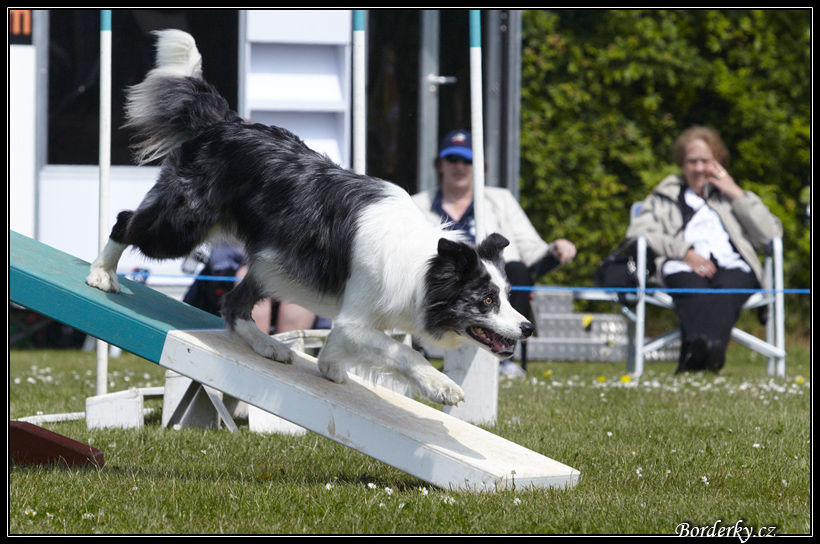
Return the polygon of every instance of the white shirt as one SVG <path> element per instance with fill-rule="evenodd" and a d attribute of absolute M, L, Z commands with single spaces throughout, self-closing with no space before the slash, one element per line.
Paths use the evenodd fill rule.
<path fill-rule="evenodd" d="M 550 245 L 542 239 L 517 201 L 510 191 L 504 188 L 487 186 L 484 188 L 485 202 L 485 232 L 490 233 L 496 232 L 506 237 L 511 244 L 504 249 L 503 256 L 505 262 L 518 261 L 522 262 L 528 266 L 532 266 L 545 256 L 549 250 Z M 437 188 L 416 194 L 412 197 L 417 206 L 426 214 L 430 222 L 437 225 L 441 223 L 441 218 L 438 213 L 433 211 L 431 206 L 437 192 Z"/>
<path fill-rule="evenodd" d="M 717 213 L 706 204 L 705 200 L 695 194 L 691 189 L 687 188 L 684 194 L 685 203 L 696 211 L 684 229 L 684 240 L 690 243 L 697 254 L 707 259 L 714 257 L 720 267 L 727 269 L 738 268 L 751 273 L 751 268 L 734 249 L 727 233 Z M 668 275 L 680 272 L 690 272 L 694 271 L 684 261 L 676 260 L 667 260 L 663 266 L 663 274 Z"/>

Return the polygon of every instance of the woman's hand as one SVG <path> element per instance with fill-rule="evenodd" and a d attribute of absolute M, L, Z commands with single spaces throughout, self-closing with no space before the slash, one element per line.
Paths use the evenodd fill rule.
<path fill-rule="evenodd" d="M 550 253 L 558 260 L 561 265 L 571 261 L 576 256 L 576 246 L 571 242 L 565 239 L 555 239 L 550 246 Z"/>
<path fill-rule="evenodd" d="M 743 191 L 736 183 L 732 177 L 717 161 L 713 159 L 706 165 L 708 179 L 722 194 L 732 201 L 742 195 Z"/>
<path fill-rule="evenodd" d="M 700 255 L 695 252 L 694 249 L 689 249 L 684 257 L 684 261 L 693 271 L 697 275 L 711 279 L 716 271 L 716 266 L 711 260 Z"/>

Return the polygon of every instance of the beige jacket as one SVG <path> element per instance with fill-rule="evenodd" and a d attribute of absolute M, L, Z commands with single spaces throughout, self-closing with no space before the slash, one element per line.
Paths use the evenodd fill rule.
<path fill-rule="evenodd" d="M 487 235 L 495 232 L 502 235 L 510 241 L 510 245 L 505 249 L 503 255 L 505 262 L 519 261 L 528 266 L 532 266 L 546 255 L 550 246 L 538 234 L 518 202 L 508 189 L 488 186 L 484 188 L 485 198 L 485 227 Z M 432 223 L 439 224 L 442 220 L 431 208 L 438 189 L 431 190 L 415 194 L 412 198 L 417 205 L 427 216 Z"/>
<path fill-rule="evenodd" d="M 781 222 L 755 194 L 747 191 L 732 202 L 709 183 L 704 190 L 704 198 L 709 206 L 716 211 L 733 244 L 739 253 L 750 266 L 762 285 L 762 268 L 758 254 L 773 238 L 782 236 L 783 230 Z M 627 238 L 645 236 L 649 247 L 656 253 L 657 270 L 661 270 L 663 262 L 668 259 L 683 260 L 686 253 L 692 246 L 683 239 L 683 217 L 678 202 L 681 189 L 686 187 L 686 182 L 681 175 L 670 175 L 663 179 L 649 196 L 644 201 L 639 213 L 632 221 L 626 233 Z M 658 282 L 662 278 L 652 278 Z"/>

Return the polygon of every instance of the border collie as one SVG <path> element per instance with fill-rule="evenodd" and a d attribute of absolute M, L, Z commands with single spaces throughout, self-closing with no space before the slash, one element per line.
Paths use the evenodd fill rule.
<path fill-rule="evenodd" d="M 413 349 L 393 339 L 383 331 L 402 331 L 449 350 L 467 340 L 502 358 L 511 356 L 516 342 L 532 334 L 534 326 L 510 306 L 501 253 L 509 241 L 494 233 L 477 246 L 465 242 L 460 235 L 429 223 L 404 190 L 389 182 L 348 171 L 307 147 L 297 136 L 282 128 L 244 122 L 202 76 L 201 57 L 191 36 L 179 30 L 158 31 L 156 65 L 141 83 L 127 90 L 126 126 L 135 130 L 134 156 L 139 164 L 163 158 L 158 180 L 135 211 L 120 211 L 106 246 L 91 266 L 86 283 L 107 292 L 118 293 L 117 263 L 125 248 L 133 246 L 150 259 L 182 258 L 217 232 L 227 233 L 245 244 L 248 261 L 248 275 L 225 297 L 222 314 L 227 328 L 258 354 L 283 363 L 292 363 L 292 352 L 280 342 L 258 329 L 250 315 L 255 303 L 265 297 L 290 300 L 332 320 L 334 325 L 318 358 L 321 374 L 338 384 L 346 381 L 346 362 L 356 361 L 375 377 L 383 373 L 409 381 L 421 395 L 434 402 L 452 406 L 463 400 L 463 390 Z"/>

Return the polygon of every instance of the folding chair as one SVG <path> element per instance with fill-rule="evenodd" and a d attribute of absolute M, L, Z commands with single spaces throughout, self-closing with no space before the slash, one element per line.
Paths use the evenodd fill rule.
<path fill-rule="evenodd" d="M 767 373 L 771 376 L 785 377 L 785 338 L 783 262 L 782 239 L 774 238 L 767 247 L 765 253 L 763 280 L 763 289 L 751 295 L 744 305 L 743 310 L 767 307 L 766 341 L 735 327 L 731 330 L 731 339 L 744 346 L 767 357 Z M 637 274 L 639 285 L 635 293 L 629 293 L 625 298 L 626 304 L 622 304 L 617 293 L 581 291 L 575 297 L 587 300 L 607 300 L 618 303 L 630 322 L 627 352 L 627 372 L 637 377 L 642 376 L 646 354 L 659 350 L 680 338 L 680 327 L 651 339 L 645 339 L 646 303 L 674 310 L 674 302 L 669 294 L 660 290 L 651 289 L 647 291 L 646 280 L 646 238 L 638 237 Z M 631 218 L 636 215 L 641 203 L 634 203 L 631 210 Z"/>

